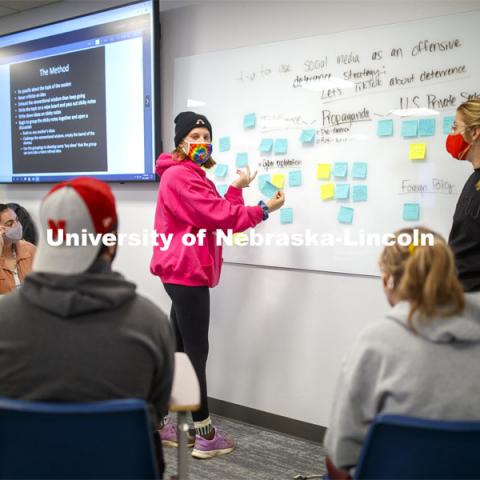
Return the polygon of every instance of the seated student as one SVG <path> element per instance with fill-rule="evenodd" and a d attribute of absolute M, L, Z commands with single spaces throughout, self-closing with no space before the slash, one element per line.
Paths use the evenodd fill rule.
<path fill-rule="evenodd" d="M 380 259 L 384 291 L 392 308 L 383 320 L 373 323 L 365 328 L 343 364 L 325 442 L 329 460 L 339 469 L 352 473 L 371 422 L 377 414 L 388 413 L 447 420 L 480 420 L 480 293 L 465 294 L 457 276 L 453 254 L 443 238 L 424 228 L 419 228 L 420 233 L 433 233 L 434 246 L 401 246 L 397 243 L 384 249 Z M 413 235 L 413 229 L 404 229 L 395 233 L 396 238 L 403 233 Z"/>
<path fill-rule="evenodd" d="M 37 401 L 88 402 L 124 398 L 138 398 L 146 400 L 150 404 L 152 413 L 152 436 L 158 421 L 167 413 L 173 377 L 173 336 L 167 316 L 150 301 L 136 293 L 136 286 L 111 270 L 117 246 L 92 245 L 82 246 L 52 246 L 45 241 L 48 228 L 52 233 L 52 240 L 59 242 L 63 237 L 61 232 L 101 234 L 115 233 L 117 228 L 117 216 L 114 197 L 105 183 L 89 178 L 78 178 L 53 187 L 40 206 L 40 226 L 43 238 L 38 248 L 32 272 L 26 279 L 22 288 L 4 297 L 0 303 L 0 396 Z M 164 472 L 160 439 L 155 435 L 160 472 Z"/>
<path fill-rule="evenodd" d="M 14 290 L 22 284 L 25 277 L 31 270 L 36 247 L 27 241 L 23 240 L 23 228 L 14 211 L 8 205 L 0 204 L 0 295 L 8 293 Z"/>
<path fill-rule="evenodd" d="M 37 231 L 34 223 L 28 211 L 22 206 L 16 203 L 11 202 L 6 205 L 15 212 L 19 221 L 22 225 L 23 233 L 23 239 L 33 244 L 33 245 L 37 245 Z"/>

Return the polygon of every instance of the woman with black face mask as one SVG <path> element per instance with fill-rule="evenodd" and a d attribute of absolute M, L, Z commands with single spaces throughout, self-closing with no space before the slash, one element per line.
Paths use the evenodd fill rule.
<path fill-rule="evenodd" d="M 34 245 L 22 239 L 23 235 L 22 225 L 18 219 L 14 211 L 5 204 L 0 204 L 0 295 L 8 293 L 14 290 L 22 284 L 26 274 L 30 272 L 32 268 L 33 259 L 36 249 Z"/>
<path fill-rule="evenodd" d="M 451 134 L 447 136 L 446 147 L 447 151 L 456 159 L 470 161 L 474 170 L 465 185 L 458 200 L 453 219 L 453 223 L 449 238 L 449 244 L 453 251 L 460 280 L 467 292 L 480 290 L 480 98 L 475 98 L 464 103 L 458 107 Z"/>

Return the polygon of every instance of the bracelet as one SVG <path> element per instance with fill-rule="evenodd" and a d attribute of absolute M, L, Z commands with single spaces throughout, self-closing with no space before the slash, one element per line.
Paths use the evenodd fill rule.
<path fill-rule="evenodd" d="M 267 220 L 269 216 L 269 208 L 266 203 L 262 200 L 261 199 L 258 203 L 258 205 L 262 208 L 263 212 L 263 221 Z"/>

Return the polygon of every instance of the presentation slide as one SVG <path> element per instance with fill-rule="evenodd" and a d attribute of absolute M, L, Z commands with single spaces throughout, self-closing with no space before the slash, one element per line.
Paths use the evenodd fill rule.
<path fill-rule="evenodd" d="M 155 143 L 154 73 L 155 69 L 154 1 L 144 1 L 133 4 L 37 28 L 0 37 L 0 120 L 2 127 L 0 134 L 0 183 L 17 183 L 57 182 L 78 176 L 88 175 L 107 181 L 154 181 Z"/>

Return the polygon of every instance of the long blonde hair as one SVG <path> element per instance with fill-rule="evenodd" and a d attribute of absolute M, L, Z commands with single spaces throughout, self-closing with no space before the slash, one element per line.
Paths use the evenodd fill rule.
<path fill-rule="evenodd" d="M 183 150 L 180 146 L 178 146 L 171 152 L 174 160 L 177 161 L 183 161 L 188 158 L 184 151 Z M 211 156 L 207 161 L 207 162 L 202 165 L 203 168 L 209 169 L 213 167 L 216 163 Z"/>
<path fill-rule="evenodd" d="M 419 314 L 420 322 L 427 322 L 434 316 L 448 317 L 462 312 L 464 307 L 464 295 L 462 286 L 458 280 L 454 257 L 452 252 L 442 236 L 424 227 L 417 227 L 419 235 L 426 234 L 432 234 L 434 242 L 431 246 L 400 245 L 397 240 L 400 235 L 406 234 L 415 239 L 413 228 L 402 229 L 394 233 L 395 243 L 391 246 L 386 246 L 379 258 L 380 269 L 393 279 L 394 291 L 399 300 L 404 300 L 410 302 L 410 308 L 407 320 L 410 328 L 415 332 L 415 328 L 412 321 L 414 314 Z"/>
<path fill-rule="evenodd" d="M 456 110 L 461 114 L 466 127 L 469 128 L 480 127 L 480 98 L 476 97 L 461 104 Z"/>

